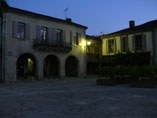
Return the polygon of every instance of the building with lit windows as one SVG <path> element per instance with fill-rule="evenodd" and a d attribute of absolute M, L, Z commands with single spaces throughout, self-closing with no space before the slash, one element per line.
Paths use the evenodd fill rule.
<path fill-rule="evenodd" d="M 32 78 L 39 80 L 46 78 L 65 77 L 82 77 L 86 76 L 86 50 L 84 44 L 86 36 L 86 31 L 87 27 L 75 23 L 70 19 L 63 20 L 27 11 L 15 8 L 9 6 L 4 2 L 2 2 L 1 6 L 0 23 L 1 21 L 0 44 L 1 49 L 0 58 L 0 66 L 1 80 L 8 81 L 13 81 Z"/>
<path fill-rule="evenodd" d="M 155 20 L 143 24 L 141 25 L 135 26 L 135 21 L 130 21 L 129 28 L 125 29 L 112 33 L 100 36 L 100 37 L 102 40 L 102 56 L 107 57 L 120 53 L 124 53 L 130 52 L 134 53 L 135 52 L 146 52 L 150 53 L 149 62 L 151 64 L 157 64 L 157 20 Z"/>

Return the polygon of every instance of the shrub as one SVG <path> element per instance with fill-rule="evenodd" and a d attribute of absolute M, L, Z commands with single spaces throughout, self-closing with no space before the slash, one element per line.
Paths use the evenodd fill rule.
<path fill-rule="evenodd" d="M 135 66 L 137 67 L 133 67 L 130 69 L 130 73 L 131 77 L 136 77 L 134 78 L 141 77 L 153 77 L 154 76 L 153 67 L 151 66 L 143 66 L 139 67 L 141 66 Z"/>
<path fill-rule="evenodd" d="M 107 66 L 105 67 L 100 68 L 100 72 L 99 70 L 100 76 L 111 77 L 111 78 L 115 75 L 115 71 L 114 67 Z"/>
<path fill-rule="evenodd" d="M 115 69 L 115 73 L 118 77 L 119 76 L 129 75 L 129 71 L 130 67 L 128 66 L 116 66 Z"/>
<path fill-rule="evenodd" d="M 106 56 L 102 57 L 102 65 L 105 66 L 119 66 L 117 65 L 122 66 L 136 66 L 149 65 L 150 63 L 150 52 L 138 52 L 130 53 L 132 52 L 128 52 L 124 54 L 123 53 L 119 53 L 113 56 Z"/>

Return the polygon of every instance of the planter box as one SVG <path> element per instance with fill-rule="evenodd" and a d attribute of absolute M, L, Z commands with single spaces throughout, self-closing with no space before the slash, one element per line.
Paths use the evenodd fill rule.
<path fill-rule="evenodd" d="M 155 83 L 154 78 L 148 77 L 137 77 L 139 78 L 135 78 L 131 80 L 131 87 L 142 88 L 155 88 Z"/>
<path fill-rule="evenodd" d="M 154 77 L 154 82 L 156 89 L 157 87 L 157 77 Z"/>
<path fill-rule="evenodd" d="M 112 86 L 118 85 L 117 84 L 117 82 L 115 78 L 110 79 L 112 78 L 103 77 L 105 78 L 100 78 L 96 80 L 96 84 L 99 85 Z"/>

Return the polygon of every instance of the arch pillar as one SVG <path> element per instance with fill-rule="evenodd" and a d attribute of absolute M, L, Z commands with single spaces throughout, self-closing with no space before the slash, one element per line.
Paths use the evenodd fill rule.
<path fill-rule="evenodd" d="M 60 74 L 59 76 L 62 78 L 60 79 L 65 78 L 65 60 L 61 60 L 60 63 L 60 69 L 59 67 L 60 71 L 59 75 Z"/>
<path fill-rule="evenodd" d="M 44 79 L 43 68 L 43 63 L 44 59 L 40 57 L 43 57 L 41 56 L 37 56 L 40 58 L 37 58 L 37 65 L 38 63 L 37 70 L 37 76 L 36 74 L 37 80 L 43 80 Z"/>
<path fill-rule="evenodd" d="M 5 76 L 4 81 L 7 82 L 15 82 L 16 80 L 16 58 L 14 57 L 10 58 L 8 55 L 6 59 L 5 62 L 6 60 L 5 65 Z"/>

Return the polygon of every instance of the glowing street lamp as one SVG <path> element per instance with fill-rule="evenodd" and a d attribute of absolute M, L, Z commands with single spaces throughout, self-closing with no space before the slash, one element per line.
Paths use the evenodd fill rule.
<path fill-rule="evenodd" d="M 87 45 L 91 45 L 91 42 L 89 41 L 88 40 Z"/>

